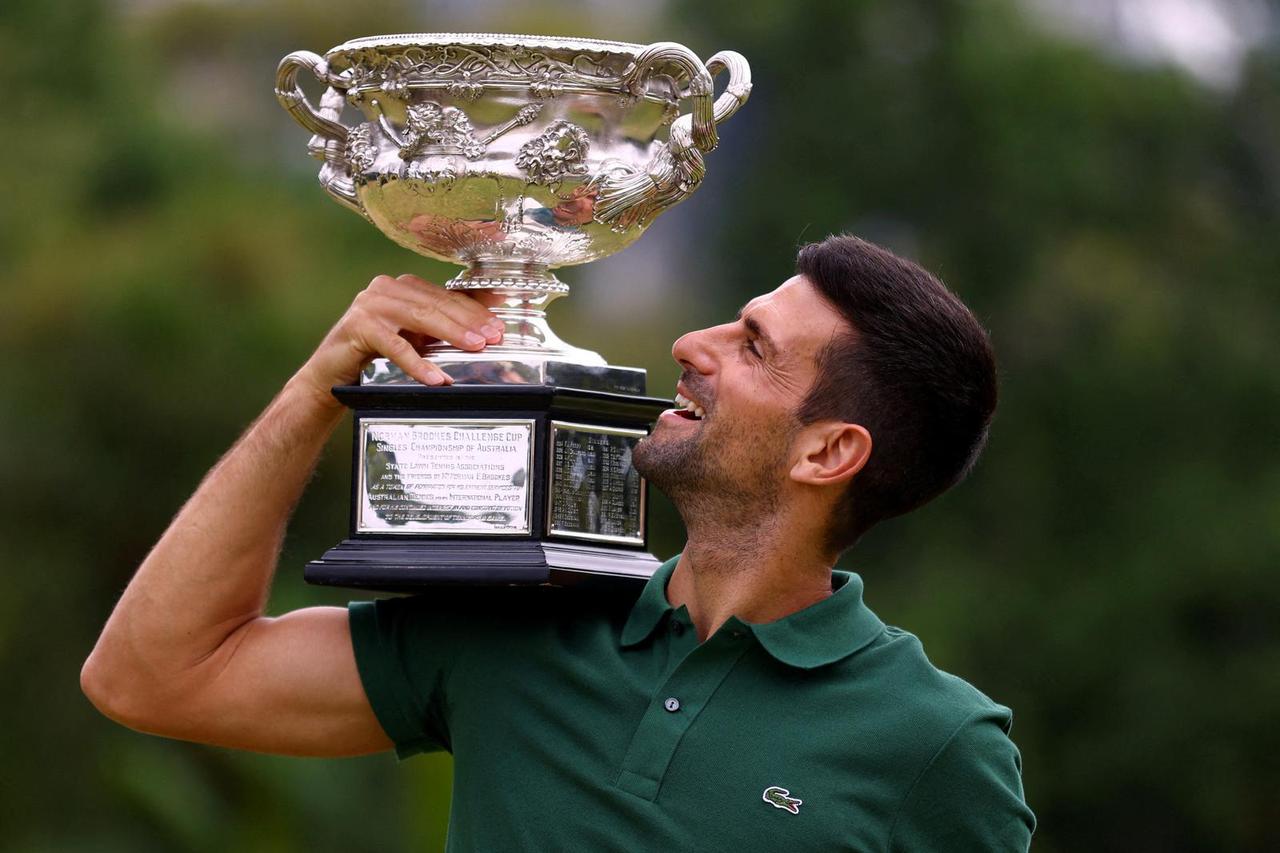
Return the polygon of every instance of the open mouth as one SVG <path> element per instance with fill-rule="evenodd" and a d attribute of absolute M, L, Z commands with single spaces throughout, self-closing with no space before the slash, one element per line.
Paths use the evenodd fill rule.
<path fill-rule="evenodd" d="M 695 402 L 685 397 L 681 394 L 677 392 L 674 398 L 676 405 L 675 413 L 681 417 L 690 420 L 702 420 L 705 415 L 703 408 Z"/>

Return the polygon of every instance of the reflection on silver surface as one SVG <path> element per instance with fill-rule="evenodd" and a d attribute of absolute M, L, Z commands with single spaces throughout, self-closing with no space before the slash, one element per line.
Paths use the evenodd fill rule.
<path fill-rule="evenodd" d="M 360 454 L 356 532 L 394 534 L 524 534 L 530 532 L 531 492 L 529 481 L 533 449 L 533 420 L 508 420 L 390 418 L 362 420 L 359 435 Z"/>
<path fill-rule="evenodd" d="M 645 482 L 632 465 L 632 451 L 637 442 L 646 435 L 647 431 L 552 421 L 547 533 L 568 538 L 644 546 Z"/>
<path fill-rule="evenodd" d="M 646 371 L 642 368 L 590 365 L 542 357 L 528 357 L 523 360 L 502 358 L 494 347 L 475 353 L 455 352 L 468 358 L 453 359 L 448 353 L 431 361 L 460 384 L 518 384 L 551 386 L 643 396 L 646 392 Z M 360 379 L 360 385 L 417 385 L 416 381 L 388 359 L 373 359 L 363 370 Z"/>
<path fill-rule="evenodd" d="M 706 174 L 705 155 L 718 145 L 718 124 L 732 116 L 750 95 L 752 77 L 745 58 L 729 50 L 703 61 L 687 47 L 667 41 L 644 45 L 599 40 L 516 35 L 439 33 L 382 36 L 348 41 L 322 56 L 303 50 L 285 56 L 277 70 L 276 95 L 295 120 L 313 134 L 307 149 L 321 162 L 320 183 L 335 200 L 365 217 L 394 242 L 420 254 L 466 266 L 447 286 L 494 291 L 505 298 L 493 311 L 507 326 L 500 358 L 517 362 L 555 355 L 565 361 L 603 366 L 601 356 L 566 345 L 545 324 L 545 305 L 569 290 L 551 270 L 608 256 L 637 240 L 656 216 L 694 193 Z M 316 107 L 300 90 L 299 74 L 314 78 L 325 89 Z M 430 355 L 457 360 L 458 352 L 442 344 Z M 715 97 L 712 78 L 726 72 L 725 92 Z"/>

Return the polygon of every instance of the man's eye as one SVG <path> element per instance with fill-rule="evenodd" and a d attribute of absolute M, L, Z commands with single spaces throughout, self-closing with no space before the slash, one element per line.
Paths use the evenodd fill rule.
<path fill-rule="evenodd" d="M 753 339 L 747 339 L 745 346 L 755 357 L 760 358 L 762 355 Z"/>

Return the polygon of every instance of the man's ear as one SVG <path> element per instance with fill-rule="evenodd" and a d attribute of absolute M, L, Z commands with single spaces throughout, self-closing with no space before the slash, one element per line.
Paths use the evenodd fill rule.
<path fill-rule="evenodd" d="M 790 471 L 790 478 L 797 482 L 820 486 L 845 484 L 864 467 L 871 454 L 872 440 L 870 433 L 862 425 L 833 421 L 821 421 L 804 427 L 796 438 L 793 457 L 794 463 Z"/>

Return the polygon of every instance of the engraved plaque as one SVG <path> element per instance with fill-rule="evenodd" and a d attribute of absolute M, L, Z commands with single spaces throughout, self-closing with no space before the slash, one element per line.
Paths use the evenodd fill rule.
<path fill-rule="evenodd" d="M 550 467 L 550 493 L 548 501 L 548 533 L 562 537 L 643 545 L 645 482 L 631 464 L 633 447 L 647 434 L 644 430 L 622 429 L 552 421 Z"/>
<path fill-rule="evenodd" d="M 360 444 L 358 533 L 523 534 L 530 533 L 531 497 L 529 478 L 532 462 L 533 420 L 433 420 L 416 418 L 364 419 L 360 425 Z"/>

